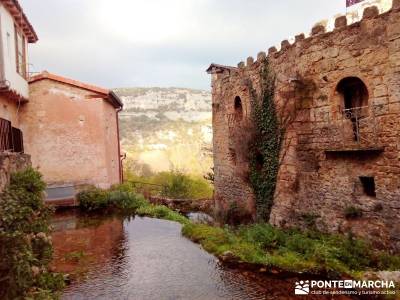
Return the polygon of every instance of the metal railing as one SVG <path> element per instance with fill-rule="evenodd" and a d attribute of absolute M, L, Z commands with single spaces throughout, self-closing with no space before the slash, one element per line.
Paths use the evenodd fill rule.
<path fill-rule="evenodd" d="M 327 134 L 328 142 L 331 148 L 353 148 L 374 147 L 378 147 L 378 133 L 379 129 L 377 120 L 376 119 L 376 106 L 364 106 L 362 107 L 358 107 L 346 109 L 340 109 L 337 113 L 333 114 L 327 111 L 323 121 L 325 124 L 325 134 Z"/>

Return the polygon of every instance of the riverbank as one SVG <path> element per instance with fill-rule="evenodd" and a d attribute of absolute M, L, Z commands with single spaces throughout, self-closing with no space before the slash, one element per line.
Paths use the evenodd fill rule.
<path fill-rule="evenodd" d="M 69 274 L 70 282 L 63 292 L 61 299 L 87 299 L 106 300 L 114 298 L 123 299 L 217 299 L 221 300 L 244 299 L 258 300 L 266 299 L 266 295 L 278 294 L 284 296 L 286 291 L 294 286 L 295 279 L 287 279 L 263 278 L 250 272 L 244 272 L 235 268 L 228 268 L 222 265 L 217 258 L 181 235 L 181 227 L 179 223 L 160 219 L 136 216 L 89 214 L 83 213 L 78 210 L 66 210 L 57 212 L 52 221 L 54 228 L 52 235 L 55 253 L 52 268 L 57 271 Z"/>
<path fill-rule="evenodd" d="M 400 269 L 400 256 L 391 254 L 385 251 L 373 250 L 367 242 L 356 238 L 351 235 L 346 236 L 326 234 L 312 230 L 302 231 L 294 229 L 286 230 L 275 228 L 268 224 L 253 224 L 234 227 L 227 226 L 221 227 L 194 223 L 184 216 L 163 205 L 151 204 L 140 196 L 128 191 L 125 185 L 122 191 L 116 188 L 109 192 L 111 196 L 107 203 L 121 211 L 128 207 L 130 213 L 178 222 L 183 225 L 182 234 L 193 241 L 201 244 L 204 249 L 220 258 L 224 262 L 233 264 L 239 262 L 246 263 L 261 267 L 262 271 L 269 272 L 286 272 L 316 274 L 331 277 L 360 278 L 364 272 L 387 271 L 395 271 Z M 98 207 L 98 203 L 103 203 L 101 207 L 107 206 L 104 194 L 99 202 L 97 193 L 90 192 L 79 196 L 84 200 L 84 209 Z"/>

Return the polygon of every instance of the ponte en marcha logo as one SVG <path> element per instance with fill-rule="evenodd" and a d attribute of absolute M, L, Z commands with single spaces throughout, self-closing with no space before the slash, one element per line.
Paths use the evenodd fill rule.
<path fill-rule="evenodd" d="M 311 294 L 322 295 L 336 294 L 357 295 L 365 295 L 369 294 L 384 295 L 392 295 L 396 294 L 396 286 L 394 281 L 374 280 L 307 280 L 295 282 L 295 295 L 307 295 Z"/>

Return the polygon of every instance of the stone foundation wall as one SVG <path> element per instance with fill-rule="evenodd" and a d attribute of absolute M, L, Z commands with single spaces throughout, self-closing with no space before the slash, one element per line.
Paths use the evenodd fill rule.
<path fill-rule="evenodd" d="M 25 154 L 11 153 L 0 153 L 0 192 L 3 191 L 9 182 L 11 174 L 15 172 L 23 170 L 31 166 L 30 156 Z"/>
<path fill-rule="evenodd" d="M 240 63 L 237 68 L 211 64 L 209 71 L 212 75 L 215 177 L 216 201 L 222 209 L 227 209 L 231 203 L 236 203 L 254 215 L 255 209 L 253 193 L 249 183 L 248 164 L 248 144 L 253 126 L 251 115 L 251 91 L 253 87 L 260 95 L 260 69 L 267 58 L 271 69 L 276 77 L 275 100 L 280 118 L 291 117 L 291 122 L 286 125 L 286 135 L 281 155 L 277 186 L 270 222 L 280 227 L 305 226 L 312 220 L 319 229 L 330 232 L 352 233 L 369 238 L 378 246 L 400 248 L 399 222 L 400 217 L 400 8 L 400 1 L 394 1 L 391 11 L 381 14 L 376 7 L 366 8 L 361 22 L 348 25 L 345 16 L 336 18 L 333 32 L 327 32 L 323 25 L 315 26 L 307 39 L 303 34 L 297 35 L 294 43 L 284 40 L 279 51 L 273 46 L 267 54 L 260 52 L 256 61 L 249 56 L 246 64 Z M 346 116 L 348 91 L 341 91 L 341 83 L 346 82 L 355 77 L 364 84 L 363 109 L 360 120 L 354 121 L 354 116 Z M 365 178 L 375 184 L 373 193 L 369 192 Z M 357 210 L 358 218 L 350 218 L 348 211 Z M 234 103 L 240 97 L 241 109 Z M 359 132 L 355 141 L 355 123 Z"/>

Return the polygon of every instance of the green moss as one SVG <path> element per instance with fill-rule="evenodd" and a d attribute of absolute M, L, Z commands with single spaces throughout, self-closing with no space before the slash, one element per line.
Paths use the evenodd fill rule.
<path fill-rule="evenodd" d="M 163 219 L 177 222 L 183 224 L 187 224 L 190 222 L 187 218 L 180 214 L 170 209 L 165 206 L 160 205 L 156 205 L 146 204 L 148 205 L 143 205 L 137 209 L 136 214 L 140 215 L 141 216 L 146 216 Z"/>

